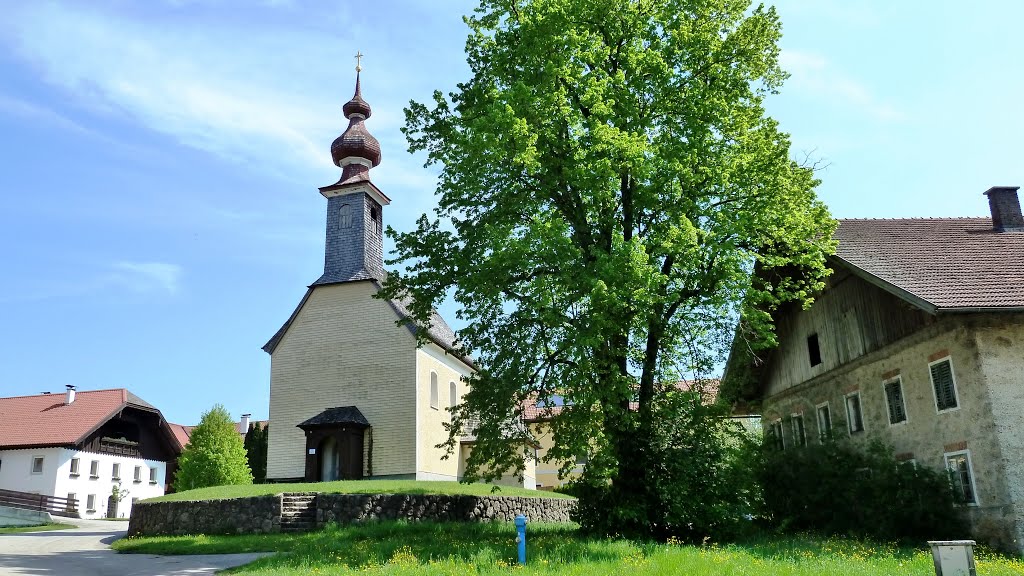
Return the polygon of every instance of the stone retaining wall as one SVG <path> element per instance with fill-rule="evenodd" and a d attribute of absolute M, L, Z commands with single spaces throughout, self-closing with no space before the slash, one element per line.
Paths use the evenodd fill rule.
<path fill-rule="evenodd" d="M 575 505 L 574 499 L 498 496 L 376 494 L 318 494 L 315 514 L 318 528 L 332 522 L 341 524 L 377 520 L 434 521 L 441 522 L 512 521 L 516 515 L 523 514 L 532 522 L 568 522 Z M 157 502 L 137 502 L 132 508 L 128 535 L 239 534 L 273 533 L 281 531 L 282 494 L 222 500 Z"/>
<path fill-rule="evenodd" d="M 282 494 L 274 495 L 218 500 L 196 501 L 138 502 L 132 506 L 128 536 L 143 535 L 226 534 L 254 534 L 280 532 Z"/>
<path fill-rule="evenodd" d="M 317 501 L 317 527 L 333 522 L 341 524 L 371 520 L 397 520 L 451 522 L 498 521 L 511 521 L 519 514 L 524 514 L 531 522 L 568 522 L 576 502 L 571 499 L 498 496 L 377 494 L 320 494 Z"/>

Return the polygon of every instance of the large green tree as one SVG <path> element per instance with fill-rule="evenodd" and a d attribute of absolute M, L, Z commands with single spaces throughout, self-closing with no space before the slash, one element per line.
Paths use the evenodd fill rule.
<path fill-rule="evenodd" d="M 178 467 L 174 484 L 175 490 L 180 491 L 210 486 L 246 484 L 252 484 L 253 477 L 248 465 L 243 441 L 232 418 L 222 405 L 218 404 L 202 414 L 199 424 L 192 430 L 188 444 L 178 458 Z"/>
<path fill-rule="evenodd" d="M 528 429 L 513 425 L 526 402 L 562 397 L 567 407 L 551 422 L 556 443 L 551 459 L 568 462 L 587 452 L 583 507 L 625 530 L 676 532 L 695 523 L 685 517 L 700 513 L 693 505 L 667 512 L 673 492 L 710 507 L 729 490 L 714 475 L 728 455 L 719 416 L 694 394 L 681 394 L 671 383 L 689 376 L 707 376 L 721 359 L 741 314 L 753 346 L 772 342 L 771 310 L 783 301 L 807 302 L 821 286 L 834 223 L 813 190 L 817 183 L 812 169 L 791 160 L 789 138 L 765 112 L 762 102 L 787 76 L 778 66 L 780 23 L 773 8 L 753 7 L 745 0 L 484 0 L 466 21 L 471 30 L 466 46 L 471 77 L 447 97 L 436 91 L 432 103 L 410 103 L 405 130 L 412 151 L 426 151 L 428 165 L 439 165 L 439 205 L 433 217 L 422 216 L 414 232 L 391 233 L 407 273 L 391 275 L 383 295 L 410 298 L 413 323 L 428 325 L 431 309 L 452 294 L 467 325 L 459 334 L 463 346 L 474 353 L 479 367 L 464 403 L 454 410 L 448 446 L 454 449 L 466 424 L 480 418 L 466 478 L 489 478 L 501 471 L 521 469 L 523 456 L 531 454 Z"/>

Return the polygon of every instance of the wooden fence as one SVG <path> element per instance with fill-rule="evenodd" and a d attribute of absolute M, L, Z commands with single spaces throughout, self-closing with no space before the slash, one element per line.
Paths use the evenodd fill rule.
<path fill-rule="evenodd" d="M 6 506 L 15 508 L 48 512 L 52 515 L 79 518 L 78 500 L 45 495 L 14 491 L 0 489 L 0 506 Z"/>

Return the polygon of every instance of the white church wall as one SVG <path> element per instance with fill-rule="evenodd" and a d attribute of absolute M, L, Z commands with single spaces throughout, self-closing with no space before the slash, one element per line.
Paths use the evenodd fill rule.
<path fill-rule="evenodd" d="M 373 476 L 414 475 L 416 467 L 415 339 L 407 328 L 396 326 L 397 315 L 387 302 L 371 298 L 377 289 L 371 281 L 317 286 L 272 354 L 271 371 L 270 429 L 267 476 L 271 479 L 303 477 L 305 472 L 305 435 L 297 424 L 331 407 L 355 405 L 372 425 Z M 364 463 L 364 475 L 371 471 Z"/>
<path fill-rule="evenodd" d="M 437 345 L 429 342 L 416 351 L 417 377 L 417 461 L 416 478 L 422 480 L 457 480 L 459 476 L 459 458 L 457 453 L 444 460 L 445 448 L 436 448 L 449 437 L 443 423 L 451 422 L 451 400 L 450 387 L 453 382 L 456 388 L 456 398 L 459 403 L 466 391 L 467 384 L 461 379 L 470 374 L 471 369 Z M 432 374 L 437 376 L 437 393 L 435 406 L 431 388 Z"/>

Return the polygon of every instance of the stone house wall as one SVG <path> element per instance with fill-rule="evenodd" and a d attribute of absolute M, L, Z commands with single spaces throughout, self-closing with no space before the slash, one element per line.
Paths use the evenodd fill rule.
<path fill-rule="evenodd" d="M 1024 346 L 1024 330 L 1007 328 L 1007 315 L 963 315 L 946 317 L 902 339 L 841 366 L 764 398 L 763 421 L 766 431 L 776 422 L 781 422 L 787 450 L 799 442 L 793 424 L 794 416 L 802 416 L 807 444 L 819 442 L 818 406 L 828 405 L 831 417 L 833 437 L 864 445 L 876 438 L 892 446 L 898 458 L 936 469 L 945 468 L 945 454 L 966 451 L 969 455 L 978 503 L 966 507 L 976 538 L 1002 548 L 1021 550 L 1021 518 L 1014 503 L 1024 497 L 1020 462 L 1024 455 L 1020 416 L 1024 400 L 1018 377 Z M 943 358 L 951 359 L 958 400 L 957 409 L 938 411 L 928 365 Z M 907 419 L 891 425 L 883 384 L 898 378 L 901 383 Z M 850 433 L 846 397 L 859 393 L 865 430 Z"/>

